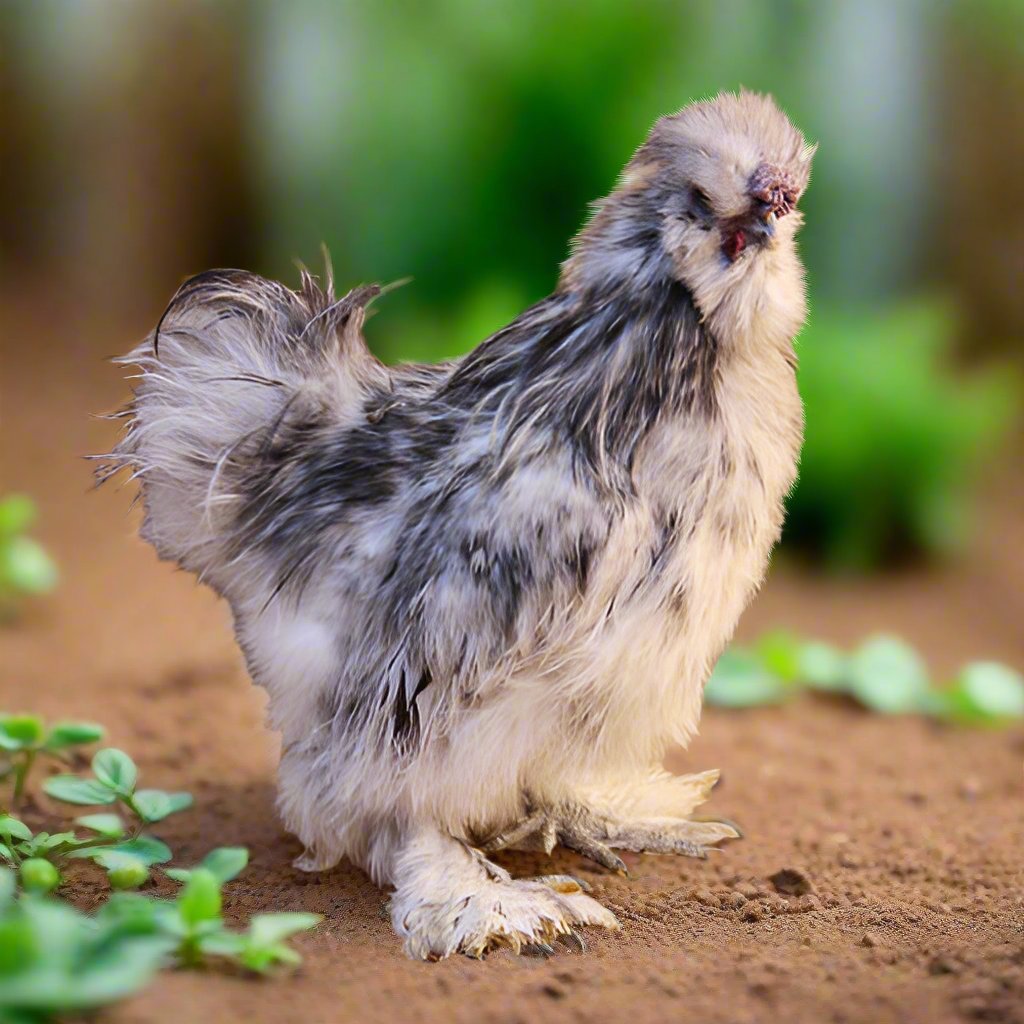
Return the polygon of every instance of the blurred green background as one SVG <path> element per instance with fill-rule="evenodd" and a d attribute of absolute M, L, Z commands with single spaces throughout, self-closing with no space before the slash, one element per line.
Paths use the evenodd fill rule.
<path fill-rule="evenodd" d="M 972 488 L 993 451 L 1011 451 L 1019 401 L 1024 213 L 1017 199 L 1024 160 L 1020 115 L 1024 5 L 1010 0 L 616 2 L 552 0 L 396 2 L 70 2 L 6 0 L 0 7 L 0 166 L 3 174 L 0 267 L 7 291 L 55 290 L 82 317 L 111 317 L 145 332 L 182 278 L 212 265 L 242 265 L 295 283 L 294 259 L 319 266 L 321 242 L 329 247 L 340 285 L 413 278 L 384 301 L 367 331 L 385 359 L 438 359 L 462 353 L 552 288 L 569 239 L 659 116 L 701 96 L 740 86 L 772 92 L 809 138 L 819 142 L 802 238 L 813 312 L 799 345 L 809 432 L 800 482 L 792 498 L 787 542 L 816 566 L 862 571 L 908 558 L 954 552 L 969 532 Z M 61 351 L 38 353 L 60 366 Z"/>

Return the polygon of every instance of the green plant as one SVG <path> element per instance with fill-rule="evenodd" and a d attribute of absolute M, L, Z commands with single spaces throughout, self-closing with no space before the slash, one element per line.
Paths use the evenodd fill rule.
<path fill-rule="evenodd" d="M 822 642 L 803 642 L 786 632 L 775 632 L 764 635 L 753 649 L 733 646 L 721 656 L 704 693 L 708 704 L 735 708 L 780 703 L 804 688 L 847 695 L 871 710 L 886 714 L 919 713 L 962 724 L 999 724 L 1024 717 L 1024 676 L 993 661 L 968 663 L 947 686 L 935 686 L 920 655 L 904 642 L 891 636 L 874 636 L 849 655 Z"/>
<path fill-rule="evenodd" d="M 107 748 L 97 752 L 92 760 L 93 778 L 65 775 L 53 776 L 44 783 L 44 791 L 56 799 L 76 805 L 107 805 L 119 803 L 135 818 L 135 825 L 129 829 L 117 813 L 88 814 L 77 819 L 77 823 L 96 834 L 84 839 L 69 833 L 61 834 L 62 843 L 39 848 L 38 854 L 50 859 L 63 857 L 90 859 L 105 871 L 113 889 L 135 888 L 147 881 L 151 865 L 166 863 L 171 859 L 171 851 L 162 841 L 141 832 L 141 827 L 161 821 L 171 814 L 191 807 L 193 800 L 189 793 L 171 793 L 154 789 L 137 790 L 138 771 L 134 761 L 124 752 L 114 748 Z"/>
<path fill-rule="evenodd" d="M 139 886 L 148 878 L 150 866 L 171 860 L 171 851 L 164 843 L 154 837 L 142 834 L 126 835 L 124 826 L 116 816 L 95 815 L 90 818 L 95 823 L 89 826 L 90 816 L 77 820 L 96 834 L 82 837 L 69 830 L 54 834 L 44 831 L 33 834 L 25 823 L 9 815 L 0 815 L 0 859 L 19 869 L 26 888 L 51 890 L 60 884 L 61 878 L 58 868 L 71 859 L 89 859 L 107 872 L 112 887 L 117 889 Z M 97 824 L 100 818 L 114 818 L 117 823 L 105 821 Z M 44 869 L 43 864 L 49 865 L 52 870 Z"/>
<path fill-rule="evenodd" d="M 92 761 L 94 777 L 90 779 L 71 775 L 60 775 L 49 778 L 44 785 L 44 791 L 52 797 L 65 802 L 82 805 L 107 805 L 120 803 L 143 823 L 150 824 L 161 821 L 169 815 L 190 807 L 194 801 L 191 795 L 183 792 L 167 792 L 155 789 L 137 790 L 138 771 L 134 761 L 124 752 L 114 748 L 107 748 L 97 752 Z"/>
<path fill-rule="evenodd" d="M 197 867 L 209 871 L 219 883 L 223 884 L 235 878 L 247 866 L 249 857 L 248 850 L 243 847 L 225 847 L 212 850 Z M 168 868 L 165 873 L 170 877 L 180 882 L 187 882 L 195 869 Z"/>
<path fill-rule="evenodd" d="M 18 596 L 42 594 L 54 589 L 58 576 L 55 564 L 42 546 L 25 534 L 36 518 L 35 504 L 25 495 L 11 494 L 0 501 L 0 610 L 12 604 Z"/>
<path fill-rule="evenodd" d="M 266 974 L 278 965 L 295 966 L 301 962 L 301 957 L 287 945 L 285 940 L 298 933 L 312 929 L 322 919 L 321 915 L 307 912 L 274 912 L 254 915 L 246 931 L 239 934 L 226 935 L 218 954 L 228 957 L 240 966 L 255 973 Z"/>
<path fill-rule="evenodd" d="M 226 875 L 234 877 L 248 861 L 248 851 L 242 848 L 226 848 L 213 851 L 205 860 L 221 869 L 221 877 L 208 867 L 191 869 L 178 896 L 171 902 L 134 893 L 116 893 L 90 918 L 41 893 L 49 892 L 52 868 L 48 861 L 28 860 L 21 863 L 21 873 L 39 873 L 39 884 L 23 884 L 24 892 L 18 899 L 13 872 L 0 868 L 0 945 L 10 943 L 10 949 L 0 948 L 0 1022 L 48 1020 L 53 1013 L 94 1007 L 121 997 L 144 984 L 158 966 L 171 963 L 188 968 L 204 965 L 211 959 L 223 959 L 253 973 L 268 974 L 277 966 L 294 966 L 302 960 L 286 943 L 287 938 L 316 926 L 322 916 L 303 912 L 257 913 L 242 932 L 227 927 L 222 916 L 222 889 Z M 63 933 L 58 944 L 52 940 L 58 928 Z M 116 958 L 118 970 L 110 971 Z"/>
<path fill-rule="evenodd" d="M 278 964 L 293 965 L 300 962 L 300 957 L 283 942 L 293 934 L 313 928 L 322 918 L 318 914 L 295 912 L 256 914 L 245 932 L 235 932 L 226 927 L 221 914 L 223 881 L 207 867 L 198 867 L 190 871 L 176 901 L 159 907 L 154 917 L 154 926 L 158 932 L 174 940 L 174 953 L 183 966 L 201 965 L 208 957 L 223 957 L 251 971 L 265 974 Z"/>
<path fill-rule="evenodd" d="M 92 760 L 94 778 L 86 779 L 71 775 L 57 775 L 44 782 L 44 790 L 56 799 L 75 804 L 102 805 L 120 802 L 135 819 L 129 827 L 117 813 L 103 813 L 80 816 L 75 822 L 93 835 L 82 836 L 73 831 L 33 833 L 22 821 L 10 815 L 0 815 L 0 858 L 19 870 L 26 887 L 49 890 L 60 884 L 59 867 L 69 859 L 89 859 L 105 870 L 114 889 L 137 887 L 148 879 L 150 866 L 171 860 L 171 850 L 159 839 L 142 833 L 141 829 L 191 805 L 190 794 L 136 789 L 138 771 L 132 759 L 122 751 L 110 748 L 99 751 Z M 30 769 L 38 754 L 56 755 L 76 745 L 96 741 L 104 735 L 101 727 L 87 723 L 60 723 L 47 730 L 37 716 L 23 715 L 0 717 L 0 743 L 13 759 L 11 770 L 15 773 L 14 803 L 20 802 Z"/>
<path fill-rule="evenodd" d="M 945 553 L 956 549 L 966 536 L 970 510 L 968 498 L 978 465 L 1005 433 L 1020 389 L 1016 379 L 996 371 L 953 374 L 949 368 L 956 323 L 947 306 L 921 301 L 872 314 L 816 310 L 799 340 L 799 385 L 805 403 L 807 424 L 798 481 L 789 501 L 785 540 L 837 569 L 865 570 L 907 553 Z"/>
<path fill-rule="evenodd" d="M 54 1014 L 89 1011 L 129 995 L 145 985 L 164 961 L 169 943 L 162 935 L 141 933 L 119 916 L 101 913 L 91 918 L 59 900 L 33 893 L 16 897 L 14 873 L 0 867 L 0 1021 L 4 1024 L 31 1024 L 51 1020 Z"/>
<path fill-rule="evenodd" d="M 71 831 L 33 833 L 26 823 L 10 814 L 0 813 L 0 858 L 11 867 L 0 867 L 0 1024 L 42 1024 L 59 1014 L 92 1010 L 140 989 L 162 965 L 199 966 L 216 959 L 227 961 L 251 973 L 266 974 L 301 961 L 286 939 L 319 923 L 321 915 L 299 912 L 255 914 L 243 931 L 227 927 L 222 915 L 222 888 L 248 865 L 249 853 L 243 846 L 213 849 L 196 868 L 166 868 L 166 875 L 184 884 L 174 900 L 115 890 L 93 915 L 82 914 L 51 894 L 63 883 L 59 868 L 74 859 L 89 859 L 106 870 L 113 890 L 137 887 L 148 878 L 151 866 L 171 860 L 170 848 L 141 829 L 191 805 L 190 794 L 137 789 L 138 771 L 134 761 L 122 751 L 110 748 L 98 751 L 92 761 L 93 777 L 53 776 L 43 788 L 58 800 L 77 805 L 120 805 L 130 816 L 132 825 L 112 811 L 85 814 L 74 821 L 88 836 Z M 98 726 L 65 725 L 48 731 L 32 716 L 8 716 L 1 721 L 16 724 L 6 732 L 21 744 L 13 753 L 49 751 L 45 740 L 54 735 L 57 749 L 103 734 Z"/>
<path fill-rule="evenodd" d="M 95 742 L 103 738 L 104 730 L 94 723 L 66 721 L 56 723 L 48 728 L 39 716 L 28 714 L 0 714 L 0 755 L 5 761 L 0 767 L 0 776 L 13 775 L 14 783 L 12 802 L 16 809 L 20 804 L 29 774 L 40 755 L 60 760 L 70 749 Z"/>

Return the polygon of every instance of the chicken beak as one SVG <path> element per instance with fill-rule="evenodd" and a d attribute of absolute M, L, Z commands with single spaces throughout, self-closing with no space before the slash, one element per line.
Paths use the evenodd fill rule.
<path fill-rule="evenodd" d="M 777 215 L 774 209 L 769 209 L 764 217 L 765 224 L 770 228 L 774 226 L 777 219 Z"/>

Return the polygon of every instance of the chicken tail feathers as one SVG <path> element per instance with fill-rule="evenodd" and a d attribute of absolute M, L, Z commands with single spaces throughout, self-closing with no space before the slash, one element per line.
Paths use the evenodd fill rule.
<path fill-rule="evenodd" d="M 240 487 L 283 429 L 302 418 L 341 424 L 358 412 L 368 389 L 386 382 L 386 370 L 367 349 L 361 333 L 368 304 L 382 291 L 377 285 L 362 286 L 336 300 L 329 272 L 324 288 L 304 269 L 299 291 L 241 270 L 211 270 L 189 279 L 177 291 L 151 335 L 118 363 L 137 366 L 131 403 L 115 416 L 125 421 L 124 435 L 111 453 L 98 457 L 97 479 L 101 483 L 126 468 L 138 479 L 145 515 L 141 534 L 164 559 L 174 561 L 223 593 L 227 586 L 232 524 L 243 500 Z"/>

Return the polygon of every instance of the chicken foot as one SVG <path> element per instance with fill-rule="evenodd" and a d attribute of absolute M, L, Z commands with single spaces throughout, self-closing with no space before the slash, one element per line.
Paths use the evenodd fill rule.
<path fill-rule="evenodd" d="M 627 875 L 626 865 L 614 850 L 680 855 L 705 858 L 710 848 L 725 840 L 741 838 L 741 832 L 730 822 L 704 821 L 672 817 L 629 818 L 611 814 L 597 814 L 582 804 L 566 801 L 551 809 L 530 809 L 519 822 L 491 836 L 479 846 L 486 854 L 508 849 L 552 851 L 557 844 L 577 852 L 610 870 Z"/>

